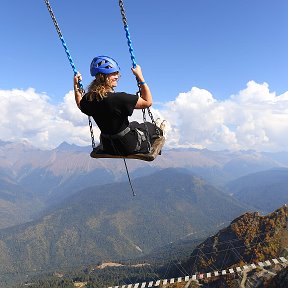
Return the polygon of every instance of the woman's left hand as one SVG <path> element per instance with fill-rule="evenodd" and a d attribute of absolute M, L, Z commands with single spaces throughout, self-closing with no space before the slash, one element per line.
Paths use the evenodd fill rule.
<path fill-rule="evenodd" d="M 80 81 L 82 81 L 82 75 L 79 73 L 77 73 L 74 77 L 74 87 L 77 86 L 78 87 L 79 80 Z"/>

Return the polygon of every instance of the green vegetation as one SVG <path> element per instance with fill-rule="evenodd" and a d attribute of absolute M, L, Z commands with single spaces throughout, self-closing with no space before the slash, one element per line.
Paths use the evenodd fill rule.
<path fill-rule="evenodd" d="M 219 270 L 230 267 L 242 266 L 247 263 L 257 262 L 278 257 L 285 254 L 287 247 L 287 232 L 288 207 L 284 206 L 274 212 L 266 216 L 262 216 L 257 213 L 246 213 L 232 221 L 228 227 L 221 230 L 213 236 L 207 239 L 195 248 L 196 241 L 190 241 L 190 251 L 194 250 L 186 260 L 180 259 L 176 252 L 170 254 L 170 258 L 166 257 L 166 263 L 160 263 L 160 254 L 155 252 L 153 259 L 152 254 L 145 259 L 124 261 L 117 263 L 98 263 L 98 265 L 90 265 L 83 269 L 62 270 L 62 272 L 52 273 L 43 272 L 43 275 L 30 276 L 26 282 L 25 288 L 30 283 L 31 287 L 42 288 L 74 287 L 78 283 L 79 287 L 101 288 L 105 287 L 138 283 L 153 281 L 160 279 L 185 276 L 192 273 Z M 205 280 L 214 287 L 236 287 L 237 282 L 233 277 L 236 275 L 226 275 L 228 276 L 215 279 Z M 184 288 L 183 283 L 181 284 L 175 284 L 166 287 Z M 182 247 L 186 247 L 188 253 L 189 241 Z M 18 284 L 15 288 L 23 287 Z M 166 250 L 163 249 L 163 256 Z"/>
<path fill-rule="evenodd" d="M 110 285 L 116 286 L 117 285 L 124 285 L 128 283 L 133 283 L 146 281 L 149 279 L 152 281 L 159 278 L 159 275 L 152 271 L 157 269 L 151 266 L 147 267 L 143 266 L 137 267 L 122 266 L 124 267 L 110 267 L 103 269 L 96 269 L 91 266 L 83 270 L 76 269 L 72 271 L 66 272 L 65 274 L 57 273 L 52 273 L 48 275 L 44 274 L 40 276 L 32 277 L 26 283 L 20 284 L 18 282 L 15 288 L 23 287 L 44 288 L 75 288 L 74 283 L 78 283 L 81 288 L 80 283 L 83 283 L 83 287 L 96 288 L 100 288 L 107 287 Z"/>
<path fill-rule="evenodd" d="M 233 221 L 230 226 L 221 230 L 215 235 L 209 238 L 196 248 L 191 255 L 189 260 L 183 264 L 187 270 L 195 272 L 198 271 L 208 271 L 212 269 L 222 269 L 222 267 L 240 266 L 246 263 L 257 263 L 257 262 L 278 257 L 284 254 L 287 247 L 287 230 L 288 208 L 286 205 L 267 216 L 262 216 L 258 213 L 246 213 Z"/>

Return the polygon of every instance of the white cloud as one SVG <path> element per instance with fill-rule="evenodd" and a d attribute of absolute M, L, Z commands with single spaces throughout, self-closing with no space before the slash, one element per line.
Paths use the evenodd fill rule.
<path fill-rule="evenodd" d="M 1 140 L 8 140 L 12 141 L 27 140 L 37 147 L 44 148 L 54 148 L 62 142 L 67 141 L 72 143 L 86 145 L 89 140 L 89 129 L 87 123 L 87 117 L 75 108 L 71 108 L 71 101 L 67 100 L 72 97 L 72 93 L 64 98 L 64 103 L 57 105 L 52 105 L 49 101 L 49 97 L 45 94 L 36 93 L 34 89 L 31 88 L 26 90 L 4 90 L 0 91 L 1 102 L 0 111 L 0 136 Z"/>
<path fill-rule="evenodd" d="M 288 92 L 277 96 L 274 92 L 270 92 L 267 83 L 260 84 L 250 80 L 245 89 L 227 99 L 222 101 L 215 99 L 209 91 L 195 87 L 185 93 L 181 93 L 172 101 L 165 103 L 159 109 L 151 108 L 155 120 L 159 117 L 168 121 L 166 147 L 200 147 L 214 150 L 223 149 L 252 149 L 264 151 L 272 151 L 287 150 L 288 144 Z M 27 140 L 37 147 L 46 148 L 52 148 L 65 141 L 79 145 L 90 145 L 91 141 L 87 116 L 81 113 L 74 103 L 74 97 L 71 91 L 65 95 L 62 103 L 55 105 L 51 104 L 49 97 L 45 94 L 36 92 L 32 89 L 26 90 L 0 90 L 1 103 L 0 110 L 0 135 L 1 140 Z M 131 120 L 142 121 L 142 114 L 140 110 L 135 112 Z M 99 138 L 99 131 L 94 123 L 95 139 Z"/>
<path fill-rule="evenodd" d="M 250 81 L 245 89 L 225 100 L 221 101 L 217 101 L 208 91 L 194 87 L 188 93 L 182 93 L 172 102 L 166 103 L 165 108 L 162 112 L 169 121 L 172 128 L 171 139 L 172 143 L 177 143 L 176 145 L 189 147 L 200 146 L 210 149 L 252 149 L 266 151 L 287 150 L 288 144 L 288 138 L 286 137 L 288 130 L 288 92 L 278 96 L 274 92 L 270 92 L 267 83 L 260 84 Z M 169 143 L 169 132 L 168 134 L 168 145 Z"/>

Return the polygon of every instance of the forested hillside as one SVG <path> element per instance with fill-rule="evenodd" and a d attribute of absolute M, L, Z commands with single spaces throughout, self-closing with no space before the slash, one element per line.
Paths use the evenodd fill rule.
<path fill-rule="evenodd" d="M 227 188 L 229 192 L 233 195 L 233 197 L 258 209 L 267 213 L 274 211 L 276 209 L 285 203 L 288 203 L 288 169 L 284 168 L 280 169 L 278 168 L 259 172 L 250 174 L 239 178 L 227 184 Z"/>
<path fill-rule="evenodd" d="M 287 206 L 283 206 L 270 214 L 262 216 L 257 213 L 246 213 L 232 221 L 229 226 L 221 230 L 213 236 L 208 238 L 196 247 L 191 243 L 191 254 L 188 260 L 180 262 L 166 259 L 166 265 L 151 265 L 148 259 L 129 261 L 117 263 L 108 263 L 96 266 L 88 266 L 84 269 L 71 271 L 65 274 L 56 273 L 31 278 L 34 287 L 69 287 L 80 281 L 84 287 L 93 287 L 98 288 L 111 286 L 115 288 L 122 285 L 126 285 L 136 283 L 144 283 L 146 288 L 150 280 L 155 284 L 157 279 L 162 279 L 159 287 L 176 288 L 186 288 L 187 282 L 183 281 L 185 275 L 197 275 L 197 280 L 192 281 L 190 287 L 217 288 L 221 287 L 234 288 L 244 285 L 255 285 L 252 287 L 271 288 L 286 288 L 288 283 L 287 274 L 287 263 L 269 266 L 262 268 L 243 270 L 243 266 L 284 256 L 287 258 L 288 238 L 287 222 L 288 216 Z M 220 272 L 235 267 L 242 267 L 241 272 L 228 274 L 224 276 Z M 199 277 L 206 272 L 220 271 L 219 277 Z M 177 279 L 182 276 L 182 282 L 162 285 L 164 279 Z"/>
<path fill-rule="evenodd" d="M 110 184 L 88 188 L 72 196 L 54 211 L 33 222 L 0 231 L 1 248 L 0 253 L 0 268 L 2 272 L 33 271 L 42 267 L 51 268 L 72 266 L 93 263 L 103 260 L 116 260 L 140 256 L 151 251 L 156 248 L 175 241 L 190 234 L 208 234 L 222 226 L 223 224 L 244 212 L 247 208 L 207 183 L 202 179 L 195 177 L 184 171 L 172 169 L 168 169 L 133 181 L 137 197 L 132 197 L 127 183 Z"/>

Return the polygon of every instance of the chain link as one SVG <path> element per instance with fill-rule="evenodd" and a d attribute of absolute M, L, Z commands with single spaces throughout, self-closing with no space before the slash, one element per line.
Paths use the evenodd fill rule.
<path fill-rule="evenodd" d="M 160 128 L 157 126 L 152 113 L 150 110 L 150 108 L 147 108 L 147 111 L 150 118 L 155 127 L 155 130 L 158 137 L 160 136 Z"/>
<path fill-rule="evenodd" d="M 46 5 L 51 17 L 57 32 L 59 36 L 60 39 L 62 36 L 62 34 L 60 28 L 58 24 L 55 16 L 48 0 L 44 0 Z"/>
<path fill-rule="evenodd" d="M 88 116 L 88 120 L 89 126 L 91 137 L 92 146 L 93 150 L 96 148 L 95 139 L 94 137 L 93 126 L 91 118 L 91 116 Z"/>
<path fill-rule="evenodd" d="M 124 7 L 124 3 L 123 0 L 119 0 L 120 11 L 122 16 L 122 21 L 125 27 L 126 25 L 127 27 L 127 20 L 125 11 Z"/>

